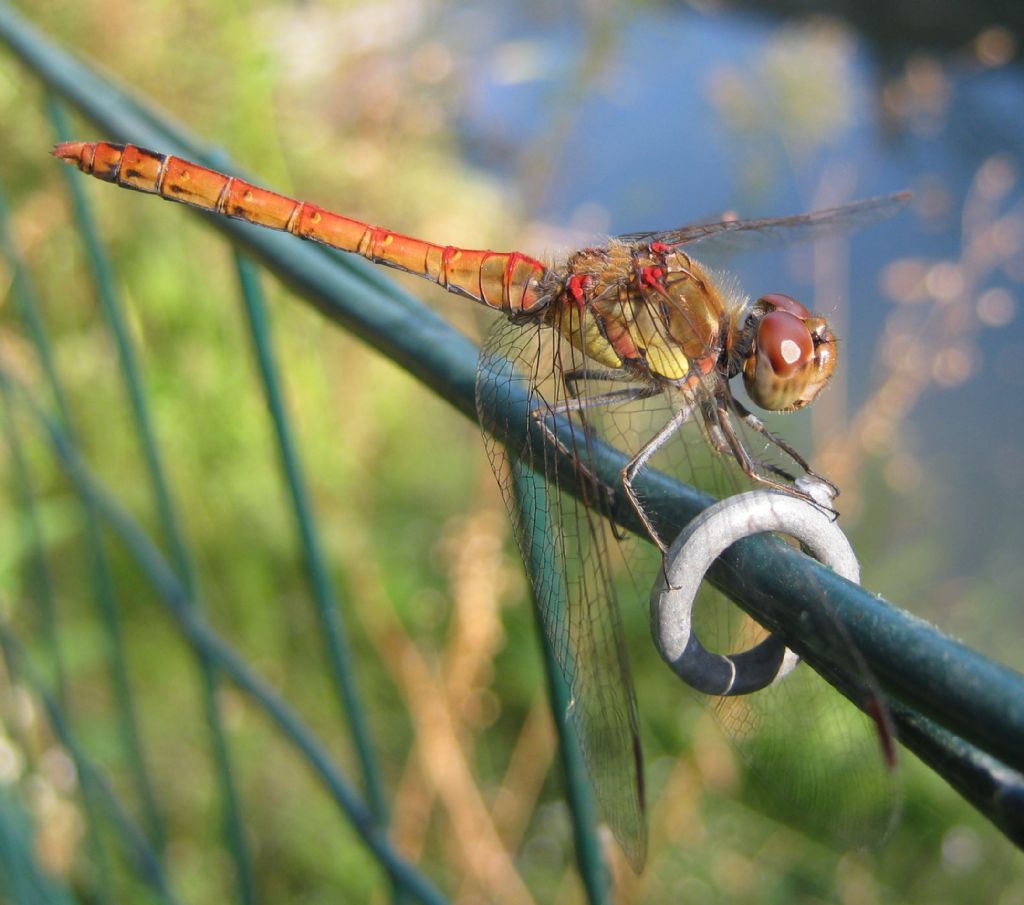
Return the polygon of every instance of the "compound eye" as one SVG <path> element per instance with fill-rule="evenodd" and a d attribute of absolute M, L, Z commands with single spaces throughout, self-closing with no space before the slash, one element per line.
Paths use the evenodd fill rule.
<path fill-rule="evenodd" d="M 785 310 L 776 310 L 766 312 L 757 323 L 755 340 L 743 364 L 743 376 L 748 393 L 755 404 L 769 411 L 790 411 L 801 408 L 810 403 L 827 382 L 834 370 L 836 362 L 834 339 L 825 322 L 818 318 L 802 318 Z"/>
<path fill-rule="evenodd" d="M 776 309 L 763 317 L 758 325 L 757 338 L 757 347 L 759 354 L 765 357 L 776 377 L 785 379 L 802 369 L 814 354 L 814 343 L 811 335 L 800 316 L 785 310 Z M 807 316 L 806 310 L 803 316 Z"/>
<path fill-rule="evenodd" d="M 789 296 L 781 293 L 770 293 L 760 297 L 755 305 L 765 311 L 782 311 L 787 312 L 798 318 L 804 319 L 810 316 L 810 312 L 801 303 Z"/>

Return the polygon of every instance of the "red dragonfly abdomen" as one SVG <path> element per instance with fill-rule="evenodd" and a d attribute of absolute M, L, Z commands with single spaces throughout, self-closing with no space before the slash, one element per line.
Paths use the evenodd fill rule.
<path fill-rule="evenodd" d="M 423 277 L 447 289 L 512 316 L 541 309 L 547 300 L 541 293 L 541 282 L 547 271 L 544 263 L 517 252 L 496 252 L 437 245 L 381 228 L 260 188 L 242 180 L 176 157 L 153 152 L 130 144 L 71 142 L 56 146 L 54 155 L 77 166 L 81 171 L 102 180 L 273 229 L 282 230 Z"/>

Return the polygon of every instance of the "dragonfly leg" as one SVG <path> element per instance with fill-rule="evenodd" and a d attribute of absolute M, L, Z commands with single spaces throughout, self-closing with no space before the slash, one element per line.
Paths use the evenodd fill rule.
<path fill-rule="evenodd" d="M 667 553 L 668 547 L 661 539 L 648 515 L 633 485 L 634 480 L 639 471 L 647 462 L 692 416 L 693 406 L 686 406 L 675 413 L 668 423 L 658 431 L 652 439 L 647 442 L 622 470 L 621 475 L 623 487 L 634 509 L 641 520 L 651 539 L 660 549 L 663 554 Z"/>
<path fill-rule="evenodd" d="M 556 416 L 562 414 L 581 413 L 589 409 L 608 406 L 620 402 L 627 402 L 643 400 L 657 394 L 661 389 L 652 384 L 611 391 L 591 396 L 574 396 L 562 400 L 543 409 L 534 409 L 531 414 L 534 419 L 539 421 L 546 416 Z M 588 376 L 594 373 L 588 371 Z"/>
<path fill-rule="evenodd" d="M 562 399 L 555 403 L 544 408 L 537 408 L 528 415 L 536 422 L 550 442 L 564 455 L 572 459 L 586 476 L 596 483 L 601 482 L 580 459 L 579 455 L 569 448 L 548 423 L 548 418 L 556 418 L 560 415 L 582 414 L 591 408 L 598 408 L 618 402 L 632 402 L 648 398 L 658 392 L 658 387 L 652 386 L 633 387 L 623 390 L 613 390 L 593 396 L 578 396 L 568 399 Z"/>
<path fill-rule="evenodd" d="M 581 394 L 577 392 L 577 385 L 582 382 L 589 381 L 618 382 L 636 382 L 636 377 L 632 374 L 622 370 L 579 368 L 567 371 L 563 375 L 563 379 L 568 395 L 573 399 L 580 398 Z"/>
<path fill-rule="evenodd" d="M 767 429 L 763 422 L 736 400 L 732 399 L 729 406 L 745 424 L 762 435 L 770 442 L 785 453 L 794 462 L 802 469 L 807 476 L 821 482 L 835 497 L 839 495 L 839 489 L 830 481 L 814 471 L 806 460 L 785 440 Z"/>
<path fill-rule="evenodd" d="M 752 458 L 736 434 L 729 416 L 730 408 L 718 407 L 717 429 L 725 440 L 729 452 L 742 470 L 751 479 L 768 487 L 805 500 L 833 517 L 838 514 L 831 507 L 825 506 L 811 494 L 793 485 L 794 476 L 778 466 Z M 829 484 L 814 474 L 810 469 L 805 469 L 809 476 Z M 766 472 L 774 474 L 783 480 L 769 477 Z M 764 435 L 769 432 L 763 430 Z"/>
<path fill-rule="evenodd" d="M 720 405 L 715 409 L 710 429 L 717 451 L 731 456 L 748 477 L 775 489 L 791 491 L 790 483 L 795 479 L 793 475 L 772 463 L 762 461 L 751 456 L 735 431 L 730 418 L 730 409 Z M 765 472 L 772 473 L 782 480 L 778 481 L 765 476 Z"/>
<path fill-rule="evenodd" d="M 643 400 L 660 392 L 660 388 L 652 384 L 611 391 L 593 396 L 568 398 L 546 408 L 532 410 L 531 416 L 541 429 L 550 443 L 563 454 L 570 458 L 581 474 L 594 486 L 604 491 L 607 513 L 613 512 L 615 489 L 603 483 L 581 458 L 576 450 L 570 449 L 548 422 L 548 418 L 563 414 L 582 413 L 589 409 L 625 402 Z M 622 540 L 613 521 L 612 528 L 618 538 Z M 592 375 L 605 372 L 587 372 Z M 584 429 L 588 429 L 584 421 Z"/>

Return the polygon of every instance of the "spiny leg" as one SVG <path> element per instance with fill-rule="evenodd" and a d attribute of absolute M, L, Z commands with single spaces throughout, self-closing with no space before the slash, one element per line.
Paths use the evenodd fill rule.
<path fill-rule="evenodd" d="M 686 406 L 675 413 L 667 424 L 659 430 L 652 439 L 647 442 L 622 470 L 621 474 L 623 486 L 630 501 L 651 539 L 665 555 L 669 548 L 660 538 L 652 522 L 646 513 L 642 503 L 633 486 L 633 481 L 639 471 L 654 454 L 669 440 L 692 415 L 693 406 Z"/>
<path fill-rule="evenodd" d="M 768 441 L 783 451 L 795 463 L 802 469 L 807 476 L 814 479 L 827 487 L 833 497 L 839 496 L 839 489 L 831 481 L 814 471 L 806 460 L 785 440 L 766 428 L 763 422 L 732 397 L 729 402 L 731 408 L 741 419 L 748 426 L 765 437 Z"/>
<path fill-rule="evenodd" d="M 660 388 L 654 384 L 612 391 L 594 396 L 565 399 L 544 409 L 534 409 L 530 415 L 544 433 L 548 441 L 564 455 L 571 459 L 581 474 L 596 487 L 602 488 L 605 492 L 608 512 L 613 509 L 615 490 L 602 483 L 598 477 L 579 456 L 574 450 L 569 448 L 547 421 L 548 417 L 555 417 L 561 414 L 581 413 L 589 409 L 611 405 L 616 403 L 637 401 L 649 398 L 660 392 Z M 618 533 L 613 522 L 612 527 L 618 538 Z M 584 422 L 584 430 L 588 428 Z"/>
<path fill-rule="evenodd" d="M 764 485 L 804 500 L 829 514 L 836 515 L 835 510 L 823 505 L 809 493 L 793 485 L 794 477 L 783 469 L 769 463 L 753 459 L 747 451 L 736 434 L 729 416 L 728 408 L 720 407 L 718 411 L 718 426 L 725 438 L 730 452 L 744 473 L 753 480 Z M 782 481 L 776 480 L 764 474 L 765 470 L 781 477 Z M 814 474 L 808 471 L 809 477 Z"/>
<path fill-rule="evenodd" d="M 556 416 L 562 414 L 580 413 L 589 409 L 608 406 L 620 402 L 629 402 L 642 400 L 658 394 L 661 390 L 658 386 L 651 384 L 610 391 L 592 396 L 575 396 L 561 400 L 542 409 L 538 408 L 531 411 L 531 416 L 538 421 L 547 416 Z"/>
<path fill-rule="evenodd" d="M 767 429 L 763 422 L 734 398 L 730 397 L 728 401 L 729 408 L 750 427 L 757 432 L 762 434 L 772 443 L 782 449 L 805 473 L 811 473 L 810 467 L 806 460 L 792 447 L 780 437 Z"/>
<path fill-rule="evenodd" d="M 701 404 L 701 414 L 709 441 L 717 453 L 733 459 L 744 473 L 751 479 L 778 489 L 790 490 L 790 485 L 796 479 L 790 473 L 772 463 L 752 457 L 735 431 L 726 402 L 707 400 Z M 762 472 L 774 473 L 786 483 L 781 483 L 765 477 Z"/>
<path fill-rule="evenodd" d="M 606 369 L 579 368 L 564 372 L 563 379 L 568 395 L 575 400 L 581 396 L 577 391 L 577 384 L 586 381 L 619 382 L 627 382 L 636 383 L 637 379 L 634 375 L 624 370 Z"/>

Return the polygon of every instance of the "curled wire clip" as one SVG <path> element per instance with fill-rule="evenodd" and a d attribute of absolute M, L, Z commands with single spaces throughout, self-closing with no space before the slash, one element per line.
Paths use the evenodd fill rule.
<path fill-rule="evenodd" d="M 727 655 L 708 652 L 697 638 L 693 625 L 693 607 L 701 582 L 715 559 L 735 541 L 755 534 L 774 531 L 794 537 L 804 545 L 810 554 L 850 581 L 859 582 L 859 565 L 849 542 L 833 518 L 805 499 L 772 491 L 756 490 L 724 499 L 704 511 L 683 530 L 666 555 L 665 566 L 651 596 L 651 619 L 653 638 L 663 658 L 683 681 L 700 692 L 722 696 L 745 694 L 767 687 L 793 671 L 800 658 L 774 633 L 747 651 Z M 808 481 L 800 488 L 826 507 L 833 497 L 824 482 Z"/>

